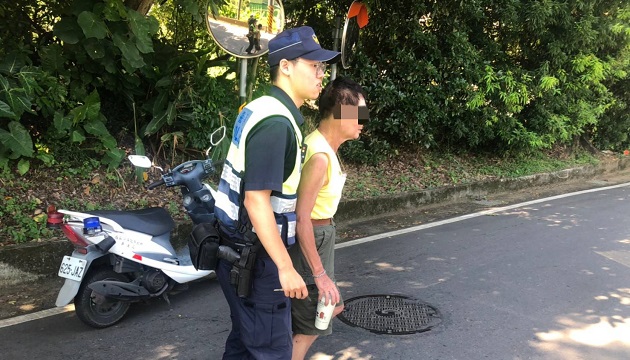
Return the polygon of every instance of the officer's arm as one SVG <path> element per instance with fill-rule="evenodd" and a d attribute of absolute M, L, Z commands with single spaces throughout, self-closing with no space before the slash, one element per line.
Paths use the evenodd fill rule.
<path fill-rule="evenodd" d="M 278 231 L 270 201 L 271 190 L 251 190 L 245 192 L 244 204 L 246 208 L 253 226 L 259 239 L 267 252 L 278 268 L 280 282 L 286 296 L 301 299 L 305 298 L 308 294 L 305 283 L 301 277 L 294 268 L 291 260 Z"/>

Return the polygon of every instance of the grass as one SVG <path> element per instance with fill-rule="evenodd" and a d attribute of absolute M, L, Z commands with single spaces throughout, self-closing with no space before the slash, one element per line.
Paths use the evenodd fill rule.
<path fill-rule="evenodd" d="M 555 171 L 584 165 L 597 163 L 601 159 L 587 153 L 566 154 L 562 153 L 551 154 L 543 153 L 508 158 L 491 156 L 483 156 L 466 154 L 437 153 L 420 154 L 406 154 L 391 158 L 378 166 L 348 165 L 348 178 L 344 191 L 344 199 L 359 199 L 382 195 L 417 191 L 425 189 L 462 184 L 496 178 L 512 178 L 539 173 Z"/>
<path fill-rule="evenodd" d="M 578 154 L 577 156 L 566 159 L 546 158 L 539 155 L 510 161 L 506 161 L 495 164 L 485 164 L 479 168 L 479 173 L 491 176 L 506 178 L 511 178 L 545 172 L 550 172 L 564 169 L 572 167 L 598 163 L 597 157 L 586 154 Z"/>

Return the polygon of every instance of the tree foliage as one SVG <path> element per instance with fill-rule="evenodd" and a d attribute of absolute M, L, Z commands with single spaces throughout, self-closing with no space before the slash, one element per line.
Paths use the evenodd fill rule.
<path fill-rule="evenodd" d="M 549 148 L 558 144 L 593 143 L 603 149 L 619 150 L 630 146 L 629 83 L 630 3 L 617 1 L 538 0 L 402 1 L 365 0 L 371 20 L 362 30 L 351 69 L 339 69 L 339 73 L 356 79 L 367 89 L 372 118 L 362 139 L 346 146 L 346 152 L 359 161 L 373 161 L 410 145 L 431 148 L 462 148 L 471 151 L 523 152 Z M 210 39 L 203 22 L 207 4 L 216 9 L 227 1 L 171 0 L 155 3 L 151 0 L 88 0 L 60 1 L 21 0 L 0 4 L 0 153 L 0 166 L 16 165 L 20 173 L 28 171 L 31 161 L 54 162 L 55 153 L 69 146 L 100 156 L 104 164 L 118 166 L 130 144 L 139 152 L 147 145 L 155 151 L 202 150 L 207 144 L 207 132 L 221 123 L 231 125 L 237 110 L 237 60 L 221 51 Z M 286 27 L 313 26 L 323 47 L 333 48 L 337 19 L 344 17 L 352 0 L 285 0 Z M 255 84 L 264 84 L 268 73 L 264 65 Z"/>
<path fill-rule="evenodd" d="M 369 151 L 370 156 L 412 144 L 428 147 L 454 147 L 478 151 L 522 152 L 549 148 L 557 144 L 572 144 L 593 139 L 601 148 L 619 149 L 628 146 L 627 78 L 628 66 L 628 3 L 613 1 L 554 1 L 478 0 L 465 2 L 443 1 L 394 1 L 364 0 L 369 8 L 370 24 L 361 30 L 358 54 L 352 68 L 341 72 L 360 81 L 368 90 L 373 121 L 362 141 L 351 144 L 353 154 L 360 156 L 361 149 Z M 319 33 L 334 26 L 334 16 L 343 15 L 351 1 L 340 4 L 332 1 L 306 2 L 288 1 L 287 8 L 293 8 L 292 18 L 299 24 L 302 19 Z M 328 9 L 325 16 L 319 14 L 322 9 Z"/>
<path fill-rule="evenodd" d="M 233 67 L 209 41 L 195 41 L 184 46 L 160 31 L 160 24 L 156 16 L 143 14 L 125 5 L 122 0 L 52 2 L 46 6 L 35 0 L 23 0 L 16 3 L 0 5 L 0 34 L 11 41 L 3 43 L 4 56 L 0 60 L 0 158 L 5 167 L 10 159 L 26 159 L 36 157 L 35 148 L 50 161 L 49 151 L 60 150 L 52 148 L 54 144 L 70 143 L 85 151 L 100 153 L 102 162 L 112 167 L 118 166 L 126 152 L 119 142 L 135 136 L 136 149 L 143 148 L 138 142 L 156 140 L 157 148 L 170 147 L 204 149 L 208 144 L 207 131 L 221 123 L 221 116 L 234 116 L 237 103 L 231 103 L 228 94 L 234 83 L 226 78 Z M 177 0 L 171 5 L 172 13 L 161 14 L 163 23 L 177 16 L 188 21 L 165 28 L 176 28 L 190 38 L 209 36 L 199 30 L 204 11 L 201 3 L 194 0 Z M 225 76 L 208 76 L 208 68 L 221 65 Z M 138 1 L 135 6 L 146 7 L 148 1 Z M 182 129 L 192 130 L 189 136 L 184 136 Z M 22 147 L 13 146 L 20 140 Z"/>

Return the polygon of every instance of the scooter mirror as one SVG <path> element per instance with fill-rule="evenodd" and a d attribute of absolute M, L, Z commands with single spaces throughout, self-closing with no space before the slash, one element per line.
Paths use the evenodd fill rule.
<path fill-rule="evenodd" d="M 206 157 L 209 157 L 210 151 L 224 139 L 226 134 L 226 128 L 225 126 L 221 126 L 213 132 L 210 136 L 210 140 L 211 146 L 207 149 L 205 153 Z"/>
<path fill-rule="evenodd" d="M 140 155 L 129 155 L 128 158 L 133 165 L 137 167 L 146 168 L 150 168 L 152 167 L 152 163 L 150 159 L 148 157 Z"/>
<path fill-rule="evenodd" d="M 213 132 L 210 136 L 210 141 L 212 146 L 215 146 L 219 144 L 224 138 L 226 134 L 226 128 L 225 126 L 221 126 Z"/>

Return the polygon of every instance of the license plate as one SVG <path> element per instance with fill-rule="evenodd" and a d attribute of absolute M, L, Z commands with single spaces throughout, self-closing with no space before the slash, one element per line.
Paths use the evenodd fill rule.
<path fill-rule="evenodd" d="M 68 256 L 64 256 L 64 258 L 59 269 L 58 276 L 69 279 L 77 281 L 81 281 L 83 277 L 86 270 L 87 262 L 86 260 L 76 258 Z"/>

